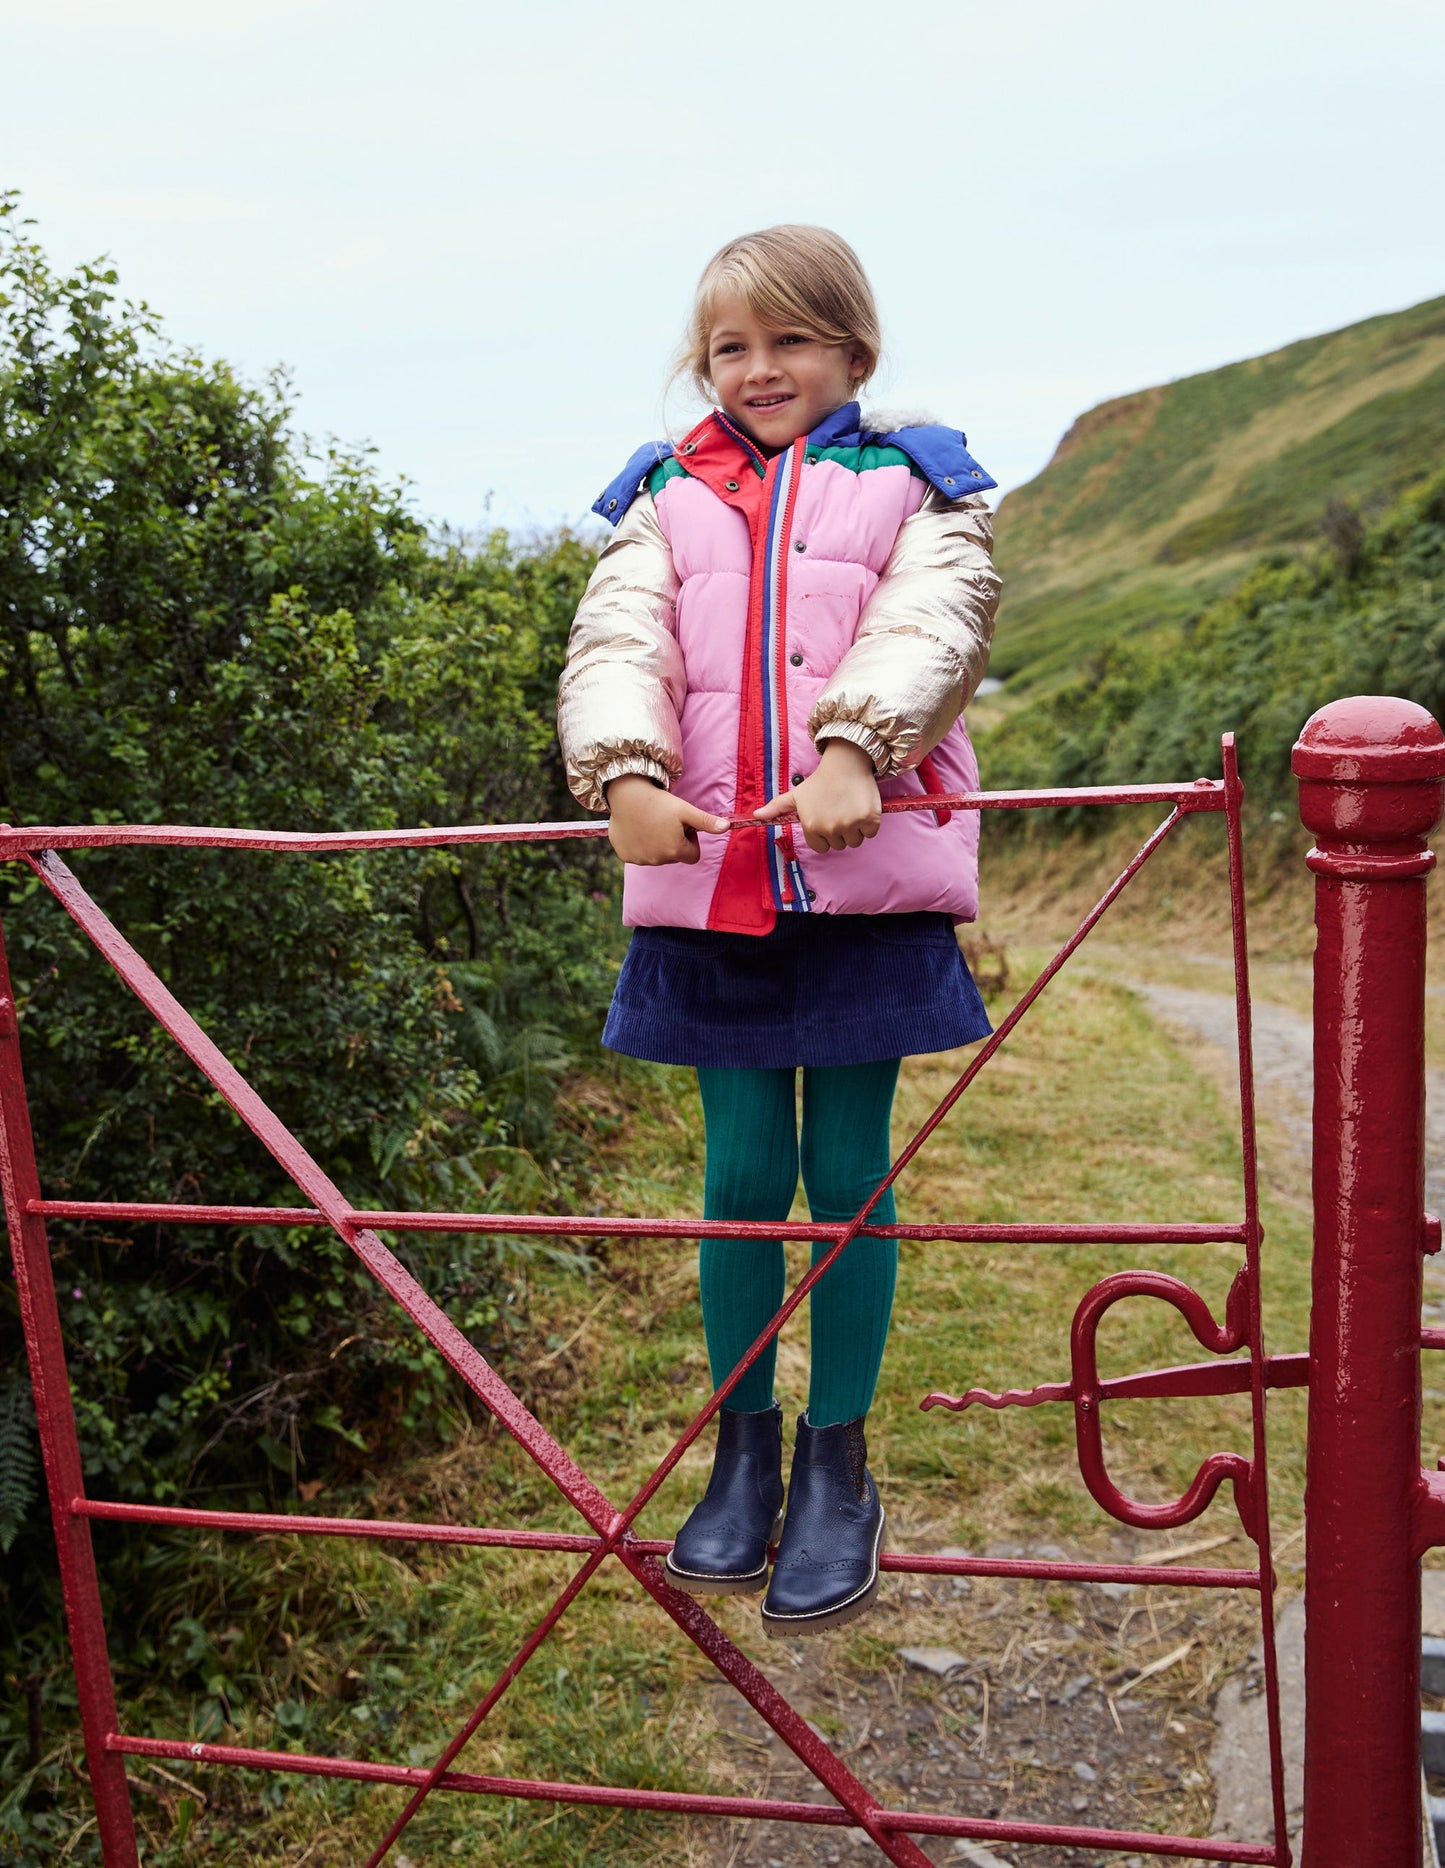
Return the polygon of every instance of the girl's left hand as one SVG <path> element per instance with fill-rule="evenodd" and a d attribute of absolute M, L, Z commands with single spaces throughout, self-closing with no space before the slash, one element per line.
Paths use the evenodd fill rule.
<path fill-rule="evenodd" d="M 758 820 L 770 821 L 791 812 L 796 813 L 809 848 L 818 853 L 860 846 L 863 840 L 877 835 L 881 822 L 881 801 L 872 761 L 862 749 L 849 741 L 835 738 L 826 741 L 819 765 L 810 776 L 754 813 Z"/>

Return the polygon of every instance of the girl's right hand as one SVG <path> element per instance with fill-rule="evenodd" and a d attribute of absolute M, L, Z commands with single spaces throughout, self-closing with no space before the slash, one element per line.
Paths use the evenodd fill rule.
<path fill-rule="evenodd" d="M 623 863 L 645 866 L 698 862 L 700 855 L 697 832 L 726 833 L 729 820 L 707 812 L 664 790 L 641 774 L 629 774 L 612 780 L 606 788 L 610 815 L 608 836 L 615 853 Z"/>

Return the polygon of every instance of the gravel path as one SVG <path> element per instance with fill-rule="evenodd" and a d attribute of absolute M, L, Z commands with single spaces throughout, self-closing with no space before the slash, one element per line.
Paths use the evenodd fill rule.
<path fill-rule="evenodd" d="M 1309 1158 L 1312 1091 L 1312 1026 L 1308 1016 L 1258 999 L 1253 1006 L 1256 1087 L 1261 1109 L 1286 1131 L 1303 1159 Z M 1237 1057 L 1234 1003 L 1230 997 L 1204 991 L 1153 984 L 1138 984 L 1132 988 L 1162 1019 L 1223 1050 L 1232 1059 Z M 1426 1205 L 1439 1212 L 1445 1200 L 1445 1073 L 1427 1071 Z"/>

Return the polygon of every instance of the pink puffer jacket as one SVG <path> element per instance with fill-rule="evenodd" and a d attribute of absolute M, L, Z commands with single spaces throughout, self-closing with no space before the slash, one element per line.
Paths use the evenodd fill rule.
<path fill-rule="evenodd" d="M 864 430 L 852 403 L 771 460 L 717 410 L 674 450 L 660 445 L 635 455 L 595 508 L 619 527 L 597 566 L 578 611 L 559 688 L 559 731 L 573 793 L 591 809 L 605 809 L 605 785 L 623 773 L 644 773 L 720 815 L 747 815 L 813 771 L 828 737 L 846 737 L 870 753 L 884 796 L 976 789 L 978 769 L 961 713 L 985 669 L 1000 585 L 990 557 L 991 515 L 979 494 L 995 484 L 970 457 L 958 432 L 929 425 Z M 702 837 L 698 864 L 626 868 L 623 921 L 765 934 L 779 913 L 889 913 L 936 909 L 969 920 L 977 914 L 977 812 L 885 814 L 879 834 L 859 848 L 816 855 L 790 825 Z"/>

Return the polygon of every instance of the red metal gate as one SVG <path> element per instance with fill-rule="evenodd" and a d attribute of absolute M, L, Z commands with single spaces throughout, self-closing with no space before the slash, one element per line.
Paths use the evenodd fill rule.
<path fill-rule="evenodd" d="M 1026 809 L 1053 806 L 1166 805 L 1168 813 L 942 1099 L 861 1211 L 847 1226 L 356 1210 L 83 889 L 56 851 L 127 844 L 311 852 L 603 836 L 600 823 L 305 835 L 167 826 L 0 828 L 0 858 L 27 865 L 308 1199 L 309 1208 L 47 1201 L 37 1178 L 11 988 L 0 943 L 0 1167 L 79 1692 L 84 1739 L 107 1868 L 138 1862 L 123 1760 L 140 1755 L 386 1783 L 412 1792 L 368 1860 L 379 1864 L 433 1790 L 861 1829 L 902 1868 L 927 1868 L 914 1836 L 934 1835 L 1280 1866 L 1289 1863 L 1281 1764 L 1265 1448 L 1265 1390 L 1309 1381 L 1309 1357 L 1266 1357 L 1260 1325 L 1260 1245 L 1238 772 L 1232 735 L 1224 739 L 1222 781 L 891 801 L 883 808 Z M 929 1395 L 923 1406 L 1073 1404 L 1081 1475 L 1096 1501 L 1121 1522 L 1147 1530 L 1180 1526 L 1200 1515 L 1226 1480 L 1257 1561 L 1248 1569 L 1170 1569 L 1173 1585 L 1257 1591 L 1268 1697 L 1275 1837 L 1268 1844 L 976 1818 L 884 1807 L 695 1600 L 670 1588 L 658 1559 L 669 1545 L 636 1537 L 631 1526 L 737 1383 L 855 1235 L 881 1233 L 943 1243 L 1233 1243 L 1243 1255 L 1221 1322 L 1192 1287 L 1157 1272 L 1122 1272 L 1085 1295 L 1073 1321 L 1070 1382 L 1005 1394 Z M 333 1228 L 580 1515 L 587 1529 L 576 1534 L 190 1509 L 108 1502 L 86 1497 L 46 1235 L 46 1218 Z M 414 1540 L 575 1553 L 582 1562 L 513 1658 L 429 1768 L 129 1735 L 117 1715 L 90 1532 L 92 1518 L 237 1531 Z M 1240 1071 L 1243 1212 L 1235 1223 L 864 1226 L 875 1198 L 898 1177 L 1151 855 L 1187 816 L 1222 815 L 1228 847 Z M 376 1235 L 427 1230 L 614 1236 L 761 1236 L 827 1241 L 830 1246 L 636 1494 L 622 1506 L 608 1500 Z M 482 1776 L 452 1768 L 458 1755 L 600 1567 L 618 1561 L 747 1700 L 833 1797 L 825 1804 Z M 1105 1397 L 1250 1394 L 1251 1450 L 1209 1454 L 1183 1496 L 1171 1504 L 1143 1504 L 1120 1493 L 1103 1464 L 1098 1407 Z M 1213 1361 L 1101 1382 L 1093 1342 L 1103 1312 L 1126 1296 L 1153 1296 L 1177 1308 Z M 1386 812 L 1388 888 L 1424 875 L 1423 837 L 1439 814 L 1445 743 L 1426 714 L 1433 740 L 1404 756 L 1414 785 L 1381 788 L 1415 793 L 1414 815 Z M 903 1574 L 994 1575 L 1073 1583 L 1138 1580 L 1134 1566 L 889 1553 L 882 1567 Z M 1399 1620 L 1399 1582 L 1445 1512 L 1445 1484 L 1421 1481 L 1414 1452 L 1405 1541 L 1386 1611 Z M 1330 748 L 1311 777 L 1351 838 L 1345 862 L 1361 863 L 1355 767 L 1328 788 Z M 1362 1535 L 1332 1502 L 1330 1572 L 1358 1583 Z M 1417 1145 L 1412 1217 L 1399 1221 L 1414 1250 L 1415 1447 L 1418 1443 L 1420 1175 Z M 1331 1853 L 1323 1840 L 1310 1868 L 1418 1862 L 1417 1853 Z M 1344 1230 L 1357 1221 L 1351 1200 L 1374 1197 L 1353 1182 L 1338 1189 L 1333 1212 Z M 1315 1753 L 1339 1742 L 1339 1717 L 1310 1725 Z M 1348 901 L 1371 889 L 1347 867 L 1332 872 Z M 1312 1514 L 1330 1480 L 1311 1465 Z M 1323 1547 L 1312 1516 L 1310 1559 Z M 1337 1812 L 1314 1817 L 1321 1837 Z M 1418 1793 L 1418 1724 L 1411 1797 Z M 1414 1703 L 1418 1708 L 1418 1597 Z M 1414 1074 L 1423 1086 L 1417 1030 Z M 1368 1312 L 1369 1289 L 1350 1301 Z M 1311 1637 L 1329 1619 L 1311 1614 Z M 1343 1373 L 1335 1393 L 1351 1404 Z"/>

